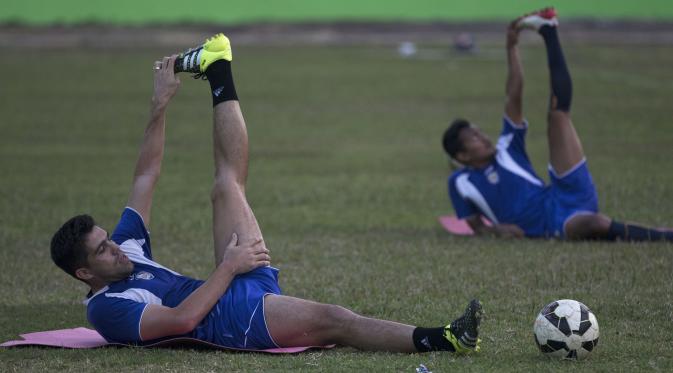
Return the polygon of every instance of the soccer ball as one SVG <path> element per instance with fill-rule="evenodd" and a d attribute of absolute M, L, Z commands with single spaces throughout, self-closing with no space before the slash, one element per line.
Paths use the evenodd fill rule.
<path fill-rule="evenodd" d="M 583 303 L 573 300 L 564 299 L 555 301 L 544 307 L 537 316 L 534 325 L 534 335 L 536 344 L 544 355 L 557 358 L 581 360 L 588 356 L 598 343 L 599 329 L 596 317 Z"/>

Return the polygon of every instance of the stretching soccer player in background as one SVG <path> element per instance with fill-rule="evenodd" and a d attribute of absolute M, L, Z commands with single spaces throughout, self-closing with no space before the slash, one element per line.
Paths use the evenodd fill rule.
<path fill-rule="evenodd" d="M 554 8 L 547 8 L 519 18 L 510 23 L 507 33 L 507 49 L 508 71 L 506 86 L 506 101 L 502 132 L 495 147 L 482 131 L 464 119 L 456 119 L 443 135 L 443 147 L 450 157 L 464 166 L 451 175 L 448 182 L 450 198 L 458 217 L 465 219 L 476 234 L 492 234 L 508 237 L 553 237 L 569 239 L 598 239 L 636 241 L 673 240 L 673 231 L 654 229 L 617 221 L 599 213 L 597 194 L 587 166 L 582 146 L 571 120 L 572 83 L 557 33 L 558 22 Z M 519 32 L 523 29 L 534 29 L 543 37 L 546 47 L 551 85 L 551 92 L 547 120 L 550 184 L 546 185 L 535 173 L 525 149 L 525 137 L 528 125 L 522 111 L 523 74 L 517 48 Z M 483 217 L 490 221 L 492 225 L 484 224 Z"/>
<path fill-rule="evenodd" d="M 270 266 L 270 257 L 255 217 L 246 199 L 245 190 L 248 168 L 248 143 L 247 132 L 232 77 L 230 43 L 224 35 L 219 34 L 197 48 L 155 63 L 155 78 L 150 121 L 141 148 L 128 203 L 115 230 L 110 236 L 87 215 L 77 216 L 67 221 L 53 236 L 50 250 L 54 262 L 68 274 L 86 283 L 91 289 L 86 301 L 88 320 L 109 343 L 149 344 L 163 338 L 181 336 L 194 338 L 228 347 L 254 350 L 298 346 L 348 345 L 359 349 L 402 352 L 446 351 L 468 353 L 477 349 L 481 307 L 478 300 L 471 301 L 463 315 L 446 327 L 423 328 L 360 316 L 345 308 L 281 295 L 277 279 L 278 270 Z M 190 279 L 153 261 L 148 230 L 153 192 L 159 177 L 164 149 L 166 107 L 180 85 L 174 72 L 191 72 L 207 78 L 211 86 L 214 114 L 213 135 L 214 139 L 215 179 L 212 193 L 215 269 L 207 281 Z"/>

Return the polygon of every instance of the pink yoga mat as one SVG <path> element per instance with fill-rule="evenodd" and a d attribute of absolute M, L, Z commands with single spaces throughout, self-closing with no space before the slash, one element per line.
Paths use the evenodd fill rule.
<path fill-rule="evenodd" d="M 438 217 L 439 223 L 443 226 L 445 230 L 452 234 L 457 235 L 466 235 L 464 236 L 474 235 L 473 231 L 464 219 L 459 219 L 454 216 L 447 215 Z M 481 220 L 488 226 L 492 226 L 491 222 L 483 218 Z"/>
<path fill-rule="evenodd" d="M 19 335 L 24 339 L 10 341 L 0 344 L 1 347 L 8 347 L 26 345 L 81 349 L 96 348 L 106 346 L 123 346 L 136 347 L 135 346 L 113 343 L 109 343 L 96 331 L 88 328 L 78 327 L 80 328 L 56 330 L 23 334 Z M 180 338 L 174 338 L 148 345 L 138 347 L 178 347 L 209 348 L 222 350 L 241 351 L 260 352 L 276 354 L 293 353 L 303 352 L 309 349 L 320 348 L 331 348 L 335 345 L 325 346 L 313 346 L 282 348 L 277 348 L 262 350 L 252 350 L 231 348 L 195 339 L 182 337 Z"/>

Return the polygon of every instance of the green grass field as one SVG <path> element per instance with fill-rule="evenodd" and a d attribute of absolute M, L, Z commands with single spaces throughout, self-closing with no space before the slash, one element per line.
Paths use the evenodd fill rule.
<path fill-rule="evenodd" d="M 347 348 L 285 356 L 180 350 L 105 349 L 81 351 L 38 348 L 0 349 L 0 371 L 270 371 L 413 371 L 421 362 L 433 371 L 672 371 L 671 333 L 673 329 L 672 246 L 667 244 L 575 243 L 536 240 L 518 241 L 451 237 L 440 229 L 435 216 L 452 212 L 446 193 L 447 161 L 440 147 L 440 136 L 450 120 L 458 115 L 473 119 L 495 137 L 500 130 L 506 64 L 501 46 L 485 46 L 474 56 L 455 56 L 435 46 L 421 46 L 439 52 L 436 59 L 399 59 L 392 49 L 380 47 L 234 47 L 236 82 L 249 129 L 251 148 L 248 196 L 260 222 L 286 294 L 347 306 L 362 314 L 427 326 L 444 324 L 459 314 L 470 297 L 479 297 L 485 304 L 482 354 L 465 358 L 442 353 L 408 355 L 360 352 Z M 4 50 L 0 56 L 0 134 L 0 341 L 16 338 L 20 332 L 87 326 L 83 304 L 86 288 L 57 269 L 50 260 L 48 246 L 51 235 L 67 217 L 80 213 L 92 213 L 101 225 L 111 230 L 125 202 L 147 115 L 152 84 L 151 63 L 171 50 L 59 51 Z M 673 94 L 673 46 L 567 44 L 566 51 L 574 80 L 574 119 L 586 150 L 605 214 L 655 225 L 673 225 L 671 98 Z M 166 156 L 153 210 L 152 232 L 155 260 L 184 274 L 204 278 L 212 269 L 209 194 L 212 176 L 210 105 L 207 83 L 186 78 L 168 113 Z M 548 361 L 536 350 L 531 326 L 538 310 L 553 299 L 580 299 L 594 311 L 601 327 L 601 342 L 589 360 L 580 363 Z M 548 90 L 544 50 L 540 42 L 522 47 L 526 73 L 525 109 L 531 124 L 527 145 L 537 171 L 546 177 L 545 112 Z"/>
<path fill-rule="evenodd" d="M 555 5 L 564 18 L 571 17 L 612 19 L 673 20 L 673 8 L 668 0 L 645 0 L 637 2 L 624 0 L 564 0 L 551 3 L 547 0 L 519 0 L 515 2 L 506 2 L 498 0 L 482 0 L 478 1 L 462 0 L 417 0 L 412 2 L 403 0 L 389 0 L 385 2 L 370 0 L 343 0 L 339 1 L 309 0 L 261 1 L 237 0 L 222 1 L 216 0 L 202 0 L 188 5 L 178 0 L 149 1 L 119 0 L 112 2 L 81 0 L 44 1 L 39 0 L 5 0 L 0 11 L 0 22 L 19 22 L 34 25 L 57 23 L 65 24 L 95 22 L 118 24 L 171 23 L 182 22 L 208 22 L 220 24 L 235 24 L 259 22 L 354 21 L 429 21 L 508 20 L 537 8 Z"/>

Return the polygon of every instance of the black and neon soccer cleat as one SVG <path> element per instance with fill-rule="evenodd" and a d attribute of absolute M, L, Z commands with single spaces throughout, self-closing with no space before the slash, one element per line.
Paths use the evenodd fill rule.
<path fill-rule="evenodd" d="M 478 337 L 480 321 L 483 313 L 481 304 L 479 300 L 473 299 L 468 305 L 463 315 L 444 328 L 444 336 L 453 346 L 456 353 L 463 354 L 474 352 L 478 352 L 480 349 L 479 344 L 481 340 Z"/>
<path fill-rule="evenodd" d="M 220 60 L 232 61 L 232 53 L 229 39 L 221 33 L 207 39 L 203 45 L 190 49 L 178 55 L 174 68 L 175 73 L 183 72 L 194 73 L 194 79 L 204 78 L 206 69 L 214 62 Z"/>

